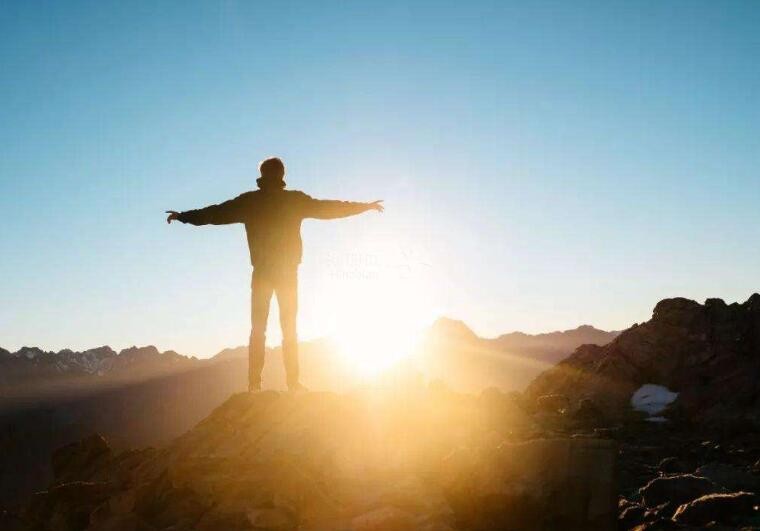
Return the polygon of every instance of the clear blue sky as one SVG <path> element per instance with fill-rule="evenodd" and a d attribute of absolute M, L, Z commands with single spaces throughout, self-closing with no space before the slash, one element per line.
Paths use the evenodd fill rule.
<path fill-rule="evenodd" d="M 530 332 L 569 328 L 584 323 L 617 329 L 648 318 L 656 301 L 673 295 L 743 301 L 760 287 L 760 4 L 756 2 L 311 2 L 32 2 L 3 0 L 0 11 L 0 346 L 38 345 L 50 349 L 149 344 L 204 356 L 247 341 L 250 268 L 242 227 L 166 226 L 163 210 L 195 208 L 254 188 L 258 160 L 275 153 L 288 163 L 288 184 L 318 197 L 386 201 L 387 213 L 334 222 L 306 222 L 300 324 L 303 338 L 320 336 L 341 307 L 384 326 L 375 298 L 384 296 L 407 308 L 420 306 L 420 320 L 444 314 L 463 319 L 484 336 L 518 329 Z M 385 282 L 382 296 L 370 293 L 380 277 Z"/>

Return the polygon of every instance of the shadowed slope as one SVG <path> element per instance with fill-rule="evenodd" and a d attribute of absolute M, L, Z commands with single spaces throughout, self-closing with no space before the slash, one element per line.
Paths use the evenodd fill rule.
<path fill-rule="evenodd" d="M 528 439 L 531 422 L 508 396 L 493 392 L 476 397 L 419 388 L 396 389 L 339 395 L 330 393 L 287 394 L 272 392 L 234 395 L 195 428 L 162 450 L 113 455 L 97 437 L 61 450 L 55 456 L 57 476 L 54 486 L 34 498 L 26 517 L 47 529 L 48 522 L 65 520 L 73 513 L 87 514 L 88 529 L 155 529 L 369 530 L 540 529 L 614 529 L 616 502 L 614 483 L 615 444 L 611 441 L 588 439 Z"/>

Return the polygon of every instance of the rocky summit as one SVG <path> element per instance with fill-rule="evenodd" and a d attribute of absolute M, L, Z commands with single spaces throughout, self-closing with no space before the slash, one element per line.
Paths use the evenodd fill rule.
<path fill-rule="evenodd" d="M 526 396 L 533 401 L 544 395 L 562 395 L 572 403 L 585 398 L 590 400 L 609 417 L 618 420 L 631 412 L 630 401 L 635 392 L 645 385 L 655 386 L 677 398 L 663 414 L 667 418 L 705 427 L 735 427 L 743 430 L 760 426 L 760 295 L 754 294 L 744 303 L 727 304 L 720 299 L 709 299 L 703 304 L 683 298 L 664 299 L 656 305 L 650 321 L 630 327 L 606 346 L 585 345 L 578 348 L 570 357 L 538 376 L 526 389 Z"/>
<path fill-rule="evenodd" d="M 629 328 L 606 346 L 583 345 L 568 358 L 535 379 L 522 396 L 525 409 L 546 429 L 570 431 L 580 426 L 594 427 L 596 433 L 604 432 L 618 442 L 619 529 L 638 531 L 668 529 L 760 529 L 760 376 L 760 295 L 755 294 L 742 304 L 725 304 L 721 299 L 709 299 L 703 304 L 683 298 L 667 299 L 657 303 L 651 321 Z"/>
<path fill-rule="evenodd" d="M 387 380 L 382 387 L 343 393 L 282 393 L 273 391 L 234 394 L 189 431 L 156 449 L 117 451 L 118 446 L 96 435 L 62 447 L 52 455 L 51 482 L 24 503 L 0 509 L 0 529 L 45 531 L 102 530 L 328 530 L 332 531 L 463 530 L 565 530 L 760 529 L 760 394 L 760 295 L 753 295 L 746 303 L 730 305 L 713 298 L 702 304 L 680 298 L 658 302 L 651 321 L 629 328 L 606 346 L 582 345 L 566 360 L 537 377 L 524 393 L 505 393 L 492 388 L 475 395 L 456 393 L 438 380 L 424 385 L 419 379 Z M 186 408 L 168 402 L 164 424 L 197 402 L 184 377 L 171 392 Z M 208 395 L 213 390 L 205 379 L 197 387 Z M 218 404 L 230 394 L 218 390 Z"/>
<path fill-rule="evenodd" d="M 164 448 L 114 453 L 104 439 L 96 435 L 58 450 L 53 457 L 54 481 L 48 489 L 33 496 L 17 525 L 20 529 L 49 530 L 305 530 L 346 531 L 553 529 L 580 530 L 615 530 L 618 509 L 615 481 L 617 446 L 613 440 L 536 434 L 534 421 L 522 411 L 514 397 L 493 390 L 477 396 L 456 394 L 436 386 L 411 390 L 368 390 L 349 394 L 268 392 L 235 394 L 197 426 Z"/>

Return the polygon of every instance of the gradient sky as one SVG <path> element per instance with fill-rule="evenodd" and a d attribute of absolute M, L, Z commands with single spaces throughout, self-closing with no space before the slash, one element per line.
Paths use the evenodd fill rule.
<path fill-rule="evenodd" d="M 250 270 L 242 227 L 166 226 L 163 210 L 199 207 L 254 188 L 258 160 L 275 153 L 287 161 L 289 185 L 318 197 L 386 201 L 387 212 L 332 222 L 304 222 L 305 256 L 301 272 L 301 338 L 329 334 L 347 313 L 381 330 L 394 303 L 422 322 L 443 314 L 462 319 L 481 335 L 571 328 L 583 323 L 614 330 L 648 319 L 655 302 L 670 295 L 743 301 L 760 286 L 760 3 L 754 2 L 316 2 L 0 2 L 0 346 L 13 350 L 28 344 L 50 349 L 152 344 L 202 356 L 247 341 Z"/>

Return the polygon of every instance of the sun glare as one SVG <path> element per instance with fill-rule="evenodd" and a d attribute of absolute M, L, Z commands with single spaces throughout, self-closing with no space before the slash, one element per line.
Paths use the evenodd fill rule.
<path fill-rule="evenodd" d="M 435 317 L 435 309 L 429 283 L 428 271 L 416 271 L 415 266 L 407 268 L 410 258 L 397 253 L 392 264 L 403 260 L 404 268 L 375 263 L 375 267 L 357 268 L 365 273 L 352 278 L 344 275 L 329 286 L 333 294 L 331 298 L 329 335 L 335 342 L 343 359 L 357 378 L 366 381 L 374 380 L 396 365 L 409 357 L 414 351 L 424 332 Z"/>
<path fill-rule="evenodd" d="M 367 313 L 359 312 L 346 321 L 345 328 L 335 333 L 335 339 L 341 355 L 358 378 L 365 380 L 371 380 L 381 375 L 399 362 L 407 358 L 414 350 L 421 337 L 422 327 L 416 324 L 410 319 L 405 319 L 397 315 L 398 309 L 395 304 L 384 304 Z"/>

